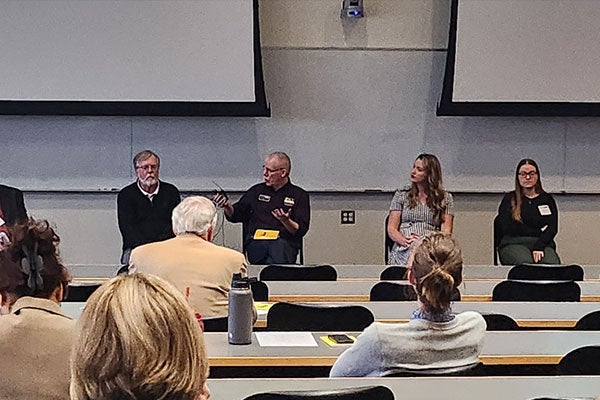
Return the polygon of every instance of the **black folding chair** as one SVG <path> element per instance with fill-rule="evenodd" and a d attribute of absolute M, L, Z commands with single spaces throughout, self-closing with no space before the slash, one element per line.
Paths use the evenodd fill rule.
<path fill-rule="evenodd" d="M 560 302 L 576 302 L 580 301 L 581 290 L 578 284 L 572 281 L 525 281 L 507 280 L 499 283 L 493 288 L 492 297 L 492 301 L 537 301 Z"/>
<path fill-rule="evenodd" d="M 503 235 L 500 223 L 499 216 L 496 216 L 493 221 L 493 261 L 494 265 L 498 265 L 499 263 L 498 248 L 503 236 Z"/>
<path fill-rule="evenodd" d="M 510 269 L 508 274 L 507 279 L 512 280 L 524 280 L 547 281 L 553 280 L 560 281 L 584 281 L 584 271 L 582 267 L 576 264 L 568 265 L 527 264 L 520 264 Z"/>
<path fill-rule="evenodd" d="M 381 272 L 380 276 L 380 280 L 407 280 L 407 268 L 402 266 L 391 266 L 386 268 Z"/>
<path fill-rule="evenodd" d="M 330 265 L 308 266 L 282 265 L 268 265 L 261 270 L 259 276 L 259 280 L 264 281 L 333 281 L 337 280 L 337 271 Z"/>
<path fill-rule="evenodd" d="M 599 311 L 595 311 L 587 314 L 580 318 L 575 325 L 574 330 L 600 330 L 600 309 Z"/>
<path fill-rule="evenodd" d="M 389 255 L 390 254 L 394 244 L 394 241 L 390 238 L 388 234 L 387 229 L 389 218 L 389 214 L 388 214 L 385 219 L 384 228 L 384 264 L 387 264 Z"/>
<path fill-rule="evenodd" d="M 68 284 L 67 293 L 63 302 L 84 302 L 88 300 L 88 299 L 95 290 L 99 288 L 101 284 L 97 283 L 85 283 L 77 282 L 73 283 Z"/>
<path fill-rule="evenodd" d="M 255 301 L 268 301 L 269 299 L 269 292 L 267 284 L 263 282 L 259 281 L 252 281 L 250 282 L 250 286 L 252 293 L 254 302 Z"/>
<path fill-rule="evenodd" d="M 557 367 L 557 371 L 558 375 L 600 375 L 600 346 L 585 346 L 576 349 L 566 354 L 560 361 Z"/>
<path fill-rule="evenodd" d="M 267 325 L 266 329 L 272 331 L 361 331 L 374 322 L 374 317 L 370 310 L 362 306 L 350 305 L 312 304 L 286 303 L 275 303 L 269 310 L 267 316 Z"/>
<path fill-rule="evenodd" d="M 519 330 L 520 328 L 515 320 L 508 316 L 503 314 L 489 313 L 491 314 L 482 314 L 482 315 L 486 322 L 487 326 L 486 331 L 506 331 Z"/>
<path fill-rule="evenodd" d="M 228 317 L 211 317 L 207 318 L 202 318 L 203 328 L 204 326 L 204 332 L 227 332 L 228 328 Z"/>
<path fill-rule="evenodd" d="M 245 398 L 244 400 L 394 400 L 394 394 L 390 389 L 384 386 L 368 386 L 366 387 L 361 387 L 342 389 L 311 391 L 298 391 L 268 392 L 255 394 Z"/>
<path fill-rule="evenodd" d="M 417 295 L 412 285 L 408 284 L 402 284 L 383 281 L 376 284 L 371 288 L 369 296 L 371 301 L 413 301 L 417 300 Z M 451 301 L 461 301 L 461 296 L 460 292 L 456 287 Z"/>
<path fill-rule="evenodd" d="M 383 376 L 387 377 L 408 377 L 431 376 L 481 376 L 486 375 L 484 371 L 484 365 L 479 363 L 463 366 L 448 368 L 436 368 L 414 369 L 396 369 L 390 371 Z"/>

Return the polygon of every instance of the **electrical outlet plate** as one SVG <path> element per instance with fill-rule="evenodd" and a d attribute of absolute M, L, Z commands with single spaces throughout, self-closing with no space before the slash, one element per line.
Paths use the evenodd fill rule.
<path fill-rule="evenodd" d="M 341 213 L 341 224 L 355 224 L 355 211 L 353 210 L 342 210 Z"/>

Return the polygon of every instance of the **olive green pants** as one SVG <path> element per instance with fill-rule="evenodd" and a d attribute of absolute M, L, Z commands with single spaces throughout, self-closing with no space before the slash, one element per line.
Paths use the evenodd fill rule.
<path fill-rule="evenodd" d="M 504 237 L 501 242 L 498 248 L 498 253 L 501 265 L 516 265 L 526 263 L 534 263 L 532 252 L 533 252 L 533 247 L 538 238 L 535 237 Z M 544 256 L 539 263 L 544 264 L 561 264 L 561 260 L 555 250 L 556 246 L 553 241 L 543 249 Z"/>

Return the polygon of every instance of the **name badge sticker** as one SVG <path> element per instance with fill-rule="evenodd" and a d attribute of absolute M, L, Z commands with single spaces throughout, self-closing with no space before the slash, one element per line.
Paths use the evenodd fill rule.
<path fill-rule="evenodd" d="M 259 201 L 266 202 L 270 202 L 271 198 L 271 196 L 263 194 L 259 194 L 258 199 Z"/>
<path fill-rule="evenodd" d="M 291 207 L 295 204 L 295 200 L 294 199 L 289 197 L 285 197 L 283 202 L 285 206 L 290 207 Z"/>
<path fill-rule="evenodd" d="M 539 205 L 538 208 L 540 215 L 545 216 L 551 215 L 552 213 L 550 207 L 547 205 Z"/>

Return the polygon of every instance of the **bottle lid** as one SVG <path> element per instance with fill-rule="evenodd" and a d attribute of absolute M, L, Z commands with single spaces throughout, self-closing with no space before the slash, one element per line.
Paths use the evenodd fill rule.
<path fill-rule="evenodd" d="M 241 289 L 248 289 L 250 288 L 250 284 L 247 278 L 240 278 L 240 279 L 232 281 L 232 288 Z"/>

